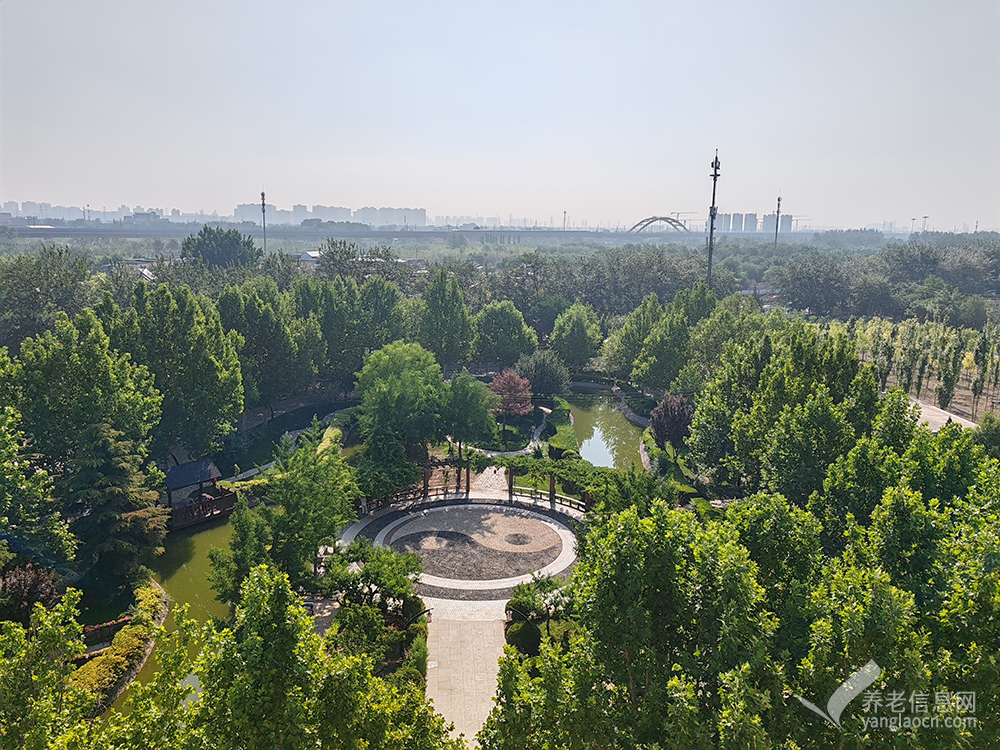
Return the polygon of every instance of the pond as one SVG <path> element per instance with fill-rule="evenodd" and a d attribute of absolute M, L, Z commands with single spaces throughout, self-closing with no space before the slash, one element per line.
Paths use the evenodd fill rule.
<path fill-rule="evenodd" d="M 151 567 L 157 580 L 171 597 L 172 603 L 185 603 L 189 605 L 188 616 L 201 623 L 207 622 L 211 616 L 222 617 L 228 615 L 228 606 L 217 601 L 208 581 L 209 566 L 208 551 L 212 546 L 227 549 L 232 533 L 232 526 L 227 519 L 177 532 L 171 532 L 167 538 L 164 552 Z M 137 677 L 140 682 L 146 682 L 158 668 L 155 656 L 151 656 Z M 164 624 L 168 633 L 175 629 L 172 612 Z M 114 703 L 114 708 L 121 710 L 127 691 Z"/>
<path fill-rule="evenodd" d="M 610 392 L 575 390 L 567 399 L 573 417 L 575 434 L 580 447 L 580 456 L 594 465 L 626 469 L 633 465 L 641 469 L 639 450 L 642 428 L 630 422 L 618 408 L 619 399 Z"/>

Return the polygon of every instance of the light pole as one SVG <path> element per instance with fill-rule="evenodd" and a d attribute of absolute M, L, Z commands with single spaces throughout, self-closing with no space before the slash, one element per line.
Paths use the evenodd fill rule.
<path fill-rule="evenodd" d="M 266 213 L 265 194 L 262 189 L 261 196 L 262 219 L 263 241 L 263 246 L 264 254 L 267 255 L 266 242 Z"/>
<path fill-rule="evenodd" d="M 710 166 L 714 169 L 711 175 L 713 180 L 712 203 L 710 207 L 709 220 L 708 255 L 707 285 L 710 290 L 712 286 L 711 272 L 712 270 L 712 260 L 714 245 L 714 234 L 715 220 L 717 212 L 716 203 L 716 187 L 719 174 L 720 163 L 718 159 L 718 151 L 717 148 L 715 158 Z"/>

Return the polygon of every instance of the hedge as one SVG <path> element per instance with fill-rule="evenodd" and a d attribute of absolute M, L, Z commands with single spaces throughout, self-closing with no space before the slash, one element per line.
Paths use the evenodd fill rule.
<path fill-rule="evenodd" d="M 89 661 L 70 675 L 70 684 L 85 689 L 97 697 L 97 712 L 103 711 L 116 697 L 123 679 L 144 660 L 151 641 L 156 635 L 167 606 L 166 594 L 158 587 L 150 583 L 135 591 L 136 601 L 131 621 L 115 635 L 111 645 L 100 655 Z"/>

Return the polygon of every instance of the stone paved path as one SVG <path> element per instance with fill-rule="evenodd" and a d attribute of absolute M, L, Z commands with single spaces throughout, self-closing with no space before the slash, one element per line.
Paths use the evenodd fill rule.
<path fill-rule="evenodd" d="M 504 639 L 504 601 L 486 602 L 470 602 L 425 598 L 425 604 L 433 609 L 428 635 L 427 695 L 433 702 L 436 710 L 454 725 L 453 736 L 463 735 L 470 747 L 477 747 L 475 736 L 482 727 L 493 706 L 498 670 L 498 660 L 503 655 Z"/>
<path fill-rule="evenodd" d="M 476 747 L 475 738 L 493 707 L 499 659 L 503 656 L 505 607 L 508 591 L 493 587 L 512 585 L 515 579 L 499 577 L 476 580 L 437 578 L 426 573 L 420 577 L 445 586 L 431 586 L 422 599 L 432 611 L 428 628 L 427 696 L 433 701 L 436 710 L 455 726 L 453 736 L 463 735 L 470 747 Z M 386 508 L 362 519 L 343 533 L 341 543 L 348 543 L 363 531 L 377 543 L 391 543 L 396 526 L 405 536 L 407 523 L 415 529 L 434 529 L 429 520 L 445 521 L 453 515 L 457 530 L 477 538 L 484 533 L 477 520 L 484 512 L 498 515 L 485 528 L 506 543 L 507 534 L 526 530 L 515 526 L 521 517 L 533 517 L 550 513 L 547 500 L 521 501 L 508 506 L 505 475 L 488 470 L 474 480 L 471 499 L 456 495 L 453 505 L 442 505 L 439 500 L 429 506 L 416 503 L 411 507 Z M 562 543 L 559 557 L 549 565 L 553 572 L 569 569 L 575 557 L 575 539 L 564 520 L 551 519 Z M 578 520 L 583 516 L 579 512 L 560 506 L 558 513 Z M 464 518 L 473 525 L 466 528 L 459 522 Z M 482 594 L 482 597 L 459 598 L 468 594 Z M 476 503 L 495 501 L 499 507 Z M 500 542 L 483 538 L 492 547 Z M 497 571 L 496 576 L 505 576 L 511 571 Z M 441 528 L 451 528 L 448 523 L 442 523 Z M 516 577 L 529 579 L 530 575 Z"/>

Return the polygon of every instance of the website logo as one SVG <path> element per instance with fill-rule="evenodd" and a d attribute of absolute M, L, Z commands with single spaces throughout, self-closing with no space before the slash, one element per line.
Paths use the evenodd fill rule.
<path fill-rule="evenodd" d="M 840 720 L 843 711 L 852 700 L 875 682 L 882 673 L 881 667 L 873 659 L 854 673 L 838 687 L 828 700 L 826 713 L 810 701 L 797 694 L 795 696 L 804 706 L 823 718 L 829 723 L 842 731 Z"/>

